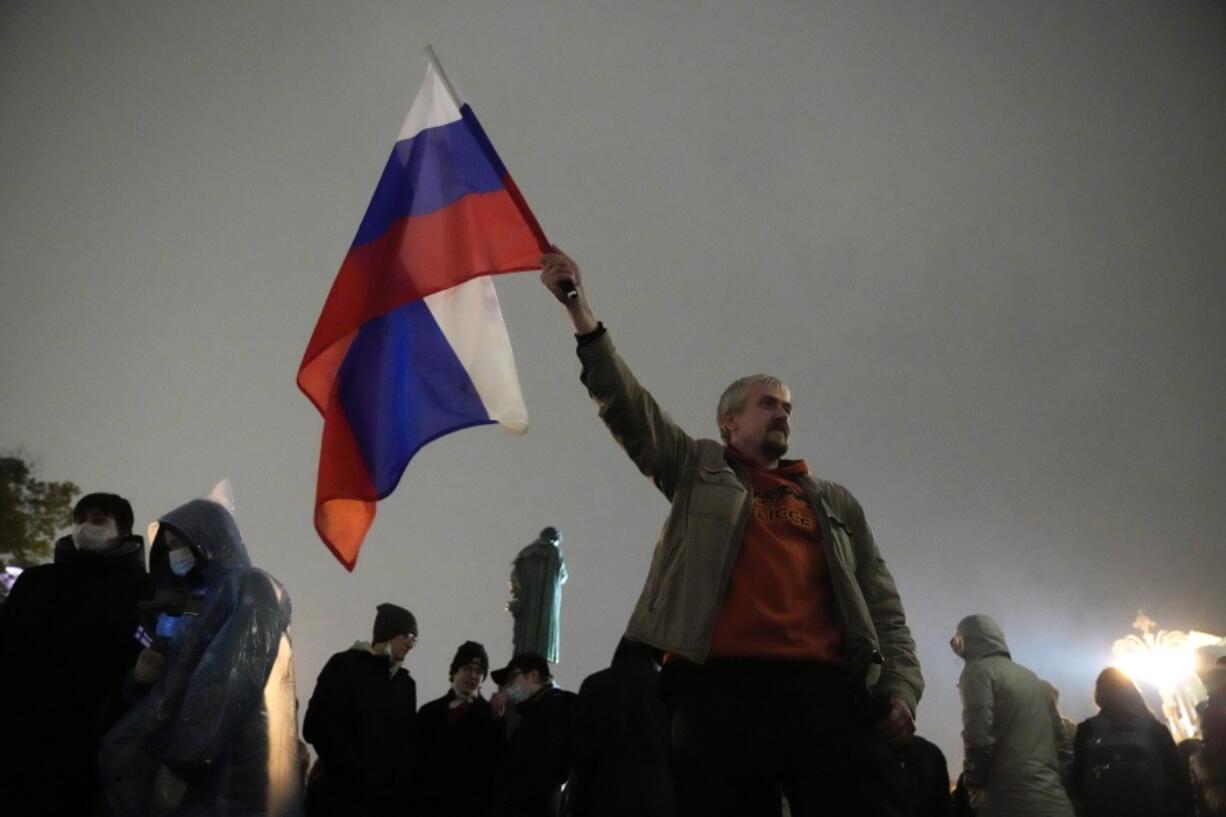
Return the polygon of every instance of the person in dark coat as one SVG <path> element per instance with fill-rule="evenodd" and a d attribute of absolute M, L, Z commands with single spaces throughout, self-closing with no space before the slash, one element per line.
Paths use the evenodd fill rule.
<path fill-rule="evenodd" d="M 415 741 L 416 683 L 401 663 L 417 641 L 418 630 L 415 618 L 410 611 L 390 603 L 378 604 L 372 643 L 357 642 L 349 650 L 333 655 L 320 673 L 304 719 L 304 739 L 314 746 L 319 758 L 307 784 L 306 812 L 309 817 L 339 817 L 412 813 L 412 799 L 402 782 L 413 770 Z"/>
<path fill-rule="evenodd" d="M 414 792 L 418 800 L 418 817 L 487 817 L 492 807 L 492 788 L 499 753 L 502 747 L 502 724 L 495 718 L 490 704 L 479 692 L 489 669 L 488 656 L 483 646 L 477 642 L 467 641 L 458 648 L 449 670 L 451 686 L 446 695 L 422 706 L 417 715 L 418 748 Z"/>
<path fill-rule="evenodd" d="M 34 815 L 88 814 L 103 800 L 97 757 L 101 738 L 123 712 L 122 682 L 142 648 L 135 635 L 139 622 L 138 604 L 150 593 L 142 537 L 132 535 L 133 512 L 128 501 L 114 494 L 95 493 L 82 497 L 73 510 L 74 531 L 56 544 L 54 563 L 29 568 L 20 575 L 0 612 L 0 701 L 4 701 L 7 736 L 0 744 L 0 774 L 4 775 L 3 798 L 7 804 L 21 803 L 21 814 Z"/>
<path fill-rule="evenodd" d="M 615 651 L 611 666 L 585 678 L 579 690 L 575 723 L 575 757 L 570 804 L 573 817 L 621 817 L 628 814 L 640 817 L 673 817 L 677 812 L 670 763 L 669 715 L 658 693 L 660 667 L 655 649 L 623 638 Z"/>
<path fill-rule="evenodd" d="M 505 668 L 492 673 L 495 683 L 505 688 L 521 719 L 507 739 L 499 765 L 495 789 L 495 814 L 499 817 L 557 817 L 561 812 L 561 788 L 570 776 L 573 756 L 573 726 L 576 694 L 559 689 L 554 683 L 546 660 L 540 654 L 524 653 L 515 656 Z"/>
<path fill-rule="evenodd" d="M 889 744 L 891 752 L 899 767 L 898 785 L 911 811 L 911 817 L 949 817 L 952 808 L 950 781 L 946 759 L 940 749 L 932 743 L 916 734 L 907 739 Z"/>
<path fill-rule="evenodd" d="M 1169 730 L 1152 715 L 1131 679 L 1118 668 L 1106 668 L 1096 681 L 1095 700 L 1101 712 L 1078 725 L 1074 742 L 1074 760 L 1070 780 L 1070 788 L 1079 805 L 1079 813 L 1087 817 L 1192 817 L 1192 792 L 1190 778 Z"/>

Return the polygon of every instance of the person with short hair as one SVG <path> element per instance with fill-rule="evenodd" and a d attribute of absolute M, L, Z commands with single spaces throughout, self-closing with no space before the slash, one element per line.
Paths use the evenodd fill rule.
<path fill-rule="evenodd" d="M 350 649 L 333 655 L 320 673 L 304 719 L 304 740 L 313 745 L 319 758 L 309 777 L 306 800 L 307 817 L 345 817 L 349 815 L 411 815 L 414 798 L 402 781 L 411 775 L 415 759 L 416 683 L 402 663 L 418 640 L 418 624 L 411 611 L 391 603 L 377 605 L 371 642 L 357 641 Z"/>
<path fill-rule="evenodd" d="M 521 719 L 506 740 L 497 772 L 493 813 L 499 817 L 558 817 L 562 812 L 562 787 L 570 775 L 573 756 L 573 725 L 576 695 L 559 688 L 554 682 L 548 663 L 542 655 L 522 652 L 514 657 L 505 667 L 490 674 L 501 688 Z"/>
<path fill-rule="evenodd" d="M 635 377 L 592 309 L 578 264 L 555 247 L 541 258 L 543 284 L 566 309 L 576 335 L 582 380 L 614 439 L 668 500 L 670 509 L 624 636 L 667 655 L 660 684 L 672 711 L 671 739 L 678 799 L 683 815 L 775 814 L 784 795 L 794 815 L 906 813 L 901 793 L 887 781 L 894 765 L 885 743 L 912 734 L 924 681 L 898 590 L 873 537 L 861 505 L 845 487 L 813 475 L 804 460 L 786 459 L 792 428 L 793 395 L 780 378 L 762 373 L 737 379 L 722 393 L 715 411 L 720 440 L 693 438 L 674 422 Z"/>
<path fill-rule="evenodd" d="M 0 701 L 4 701 L 5 737 L 0 742 L 0 769 L 5 779 L 3 798 L 8 803 L 21 803 L 22 813 L 36 815 L 88 814 L 101 806 L 102 790 L 97 757 L 101 738 L 124 711 L 123 682 L 142 648 L 137 638 L 140 602 L 150 594 L 142 536 L 132 534 L 133 512 L 127 499 L 112 493 L 91 493 L 79 499 L 72 512 L 73 531 L 56 542 L 53 563 L 31 567 L 20 574 L 0 612 Z"/>
<path fill-rule="evenodd" d="M 459 646 L 449 668 L 450 687 L 445 695 L 423 705 L 417 715 L 418 753 L 414 789 L 419 817 L 487 817 L 492 806 L 492 786 L 502 743 L 501 724 L 494 716 L 490 703 L 481 693 L 481 687 L 489 671 L 489 660 L 485 649 L 479 642 L 467 641 Z"/>

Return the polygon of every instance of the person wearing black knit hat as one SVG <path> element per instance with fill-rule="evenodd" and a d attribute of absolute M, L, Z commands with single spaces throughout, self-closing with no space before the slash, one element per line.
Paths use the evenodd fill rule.
<path fill-rule="evenodd" d="M 151 592 L 145 564 L 144 539 L 131 535 L 133 512 L 127 500 L 113 493 L 92 493 L 78 500 L 71 515 L 72 531 L 55 543 L 54 562 L 25 569 L 13 586 L 0 617 L 0 699 L 8 703 L 5 732 L 22 738 L 0 742 L 0 767 L 5 777 L 5 802 L 36 803 L 49 814 L 88 814 L 101 807 L 103 796 L 97 758 L 102 737 L 124 712 L 123 682 L 142 648 L 133 635 L 141 621 L 138 606 Z"/>
<path fill-rule="evenodd" d="M 489 671 L 488 655 L 483 645 L 474 641 L 466 641 L 458 647 L 449 669 L 450 688 L 445 695 L 422 706 L 417 719 L 419 749 L 413 787 L 418 817 L 483 817 L 489 813 L 492 803 L 492 786 L 497 759 L 501 749 L 501 725 L 495 717 L 490 704 L 480 693 L 480 688 Z"/>
<path fill-rule="evenodd" d="M 415 764 L 416 682 L 401 664 L 418 639 L 417 621 L 410 611 L 389 602 L 377 605 L 372 642 L 356 642 L 350 649 L 332 656 L 319 676 L 304 719 L 303 738 L 314 746 L 319 758 L 309 775 L 305 804 L 308 817 L 352 815 L 414 814 L 400 779 Z"/>

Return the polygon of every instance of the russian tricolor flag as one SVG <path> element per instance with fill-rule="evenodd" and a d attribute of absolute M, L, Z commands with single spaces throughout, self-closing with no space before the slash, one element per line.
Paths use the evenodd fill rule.
<path fill-rule="evenodd" d="M 325 418 L 315 506 L 315 528 L 336 557 L 351 571 L 375 514 L 375 503 L 393 491 L 410 459 L 426 442 L 469 426 L 497 423 L 515 434 L 527 431 L 527 417 L 507 333 L 490 275 L 539 268 L 539 256 L 549 248 L 548 242 L 468 105 L 461 106 L 433 60 L 320 315 L 298 373 L 297 384 Z"/>

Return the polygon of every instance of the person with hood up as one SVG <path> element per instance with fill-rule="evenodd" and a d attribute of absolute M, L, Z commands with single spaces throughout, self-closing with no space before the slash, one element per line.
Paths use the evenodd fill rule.
<path fill-rule="evenodd" d="M 1084 817 L 1192 817 L 1192 789 L 1187 767 L 1180 755 L 1169 730 L 1153 716 L 1131 679 L 1119 669 L 1110 666 L 1097 677 L 1094 699 L 1101 712 L 1078 725 L 1074 741 L 1074 761 L 1070 782 L 1070 788 Z"/>
<path fill-rule="evenodd" d="M 949 646 L 966 662 L 958 683 L 963 707 L 963 737 L 965 753 L 963 779 L 977 817 L 1073 817 L 1073 808 L 1064 788 L 1062 777 L 1072 760 L 1071 747 L 1048 691 L 1033 672 L 1013 660 L 1001 629 L 989 615 L 969 615 L 959 623 Z"/>
<path fill-rule="evenodd" d="M 301 813 L 301 786 L 294 678 L 290 638 L 291 602 L 282 584 L 252 564 L 232 513 L 213 498 L 193 500 L 166 514 L 151 529 L 150 570 L 155 588 L 156 619 L 150 625 L 157 634 L 152 647 L 142 652 L 133 674 L 138 682 L 149 682 L 143 696 L 107 735 L 100 755 L 110 808 L 121 817 L 156 815 L 292 817 Z"/>
<path fill-rule="evenodd" d="M 316 748 L 319 758 L 308 783 L 305 812 L 312 817 L 360 815 L 409 814 L 407 794 L 397 782 L 411 770 L 414 760 L 416 701 L 416 683 L 402 663 L 418 639 L 417 621 L 411 612 L 390 602 L 377 605 L 372 642 L 356 642 L 349 650 L 333 655 L 320 673 L 304 719 L 304 738 Z"/>
<path fill-rule="evenodd" d="M 23 815 L 90 814 L 103 798 L 96 753 L 103 736 L 124 710 L 122 684 L 141 647 L 134 635 L 139 624 L 138 605 L 149 593 L 143 538 L 132 534 L 133 512 L 127 500 L 112 493 L 92 493 L 80 499 L 73 510 L 74 531 L 57 542 L 53 563 L 30 568 L 20 575 L 0 613 L 0 700 L 5 701 L 8 739 L 0 742 L 0 770 L 5 777 L 3 796 L 8 803 L 22 803 Z"/>

